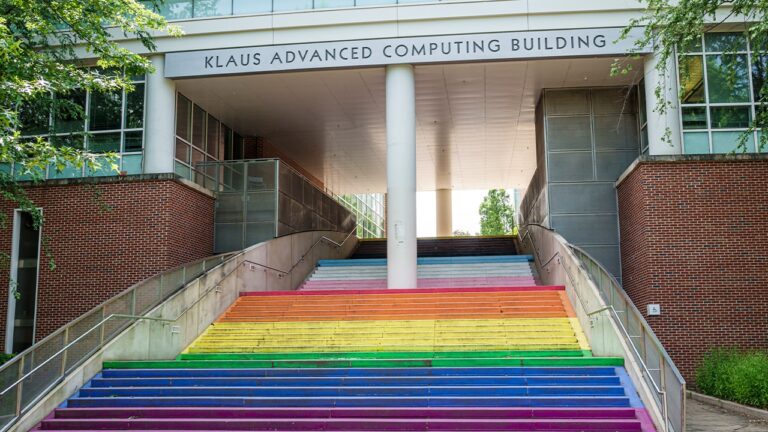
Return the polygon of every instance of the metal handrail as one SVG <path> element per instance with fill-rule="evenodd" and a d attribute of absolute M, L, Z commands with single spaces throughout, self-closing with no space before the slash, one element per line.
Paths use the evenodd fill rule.
<path fill-rule="evenodd" d="M 669 430 L 670 421 L 668 405 L 668 392 L 663 384 L 657 383 L 640 351 L 611 301 L 605 298 L 604 293 L 598 288 L 597 293 L 607 306 L 591 312 L 587 312 L 587 307 L 578 290 L 573 290 L 588 318 L 604 311 L 610 311 L 609 316 L 621 331 L 622 337 L 631 349 L 633 356 L 640 366 L 644 377 L 651 385 L 660 398 L 662 415 L 665 423 L 664 429 Z M 589 260 L 607 277 L 610 283 L 614 285 L 614 291 L 619 292 L 626 306 L 632 310 L 643 328 L 644 333 L 649 336 L 651 341 L 656 347 L 662 358 L 681 385 L 684 393 L 685 381 L 677 369 L 661 343 L 655 335 L 650 327 L 624 291 L 616 279 L 598 262 L 584 250 L 565 241 L 565 246 Z M 531 244 L 539 262 L 542 263 L 541 253 L 531 235 L 531 230 L 527 229 L 524 235 L 520 237 L 520 242 L 524 243 L 527 237 Z M 561 258 L 557 262 L 563 269 L 571 282 L 575 286 L 573 275 L 563 263 Z M 523 227 L 536 226 L 554 233 L 555 229 L 538 224 L 532 223 L 523 225 Z M 582 261 L 578 259 L 577 264 L 589 277 L 597 285 L 593 275 L 583 267 Z M 560 258 L 559 250 L 543 264 L 542 268 L 546 266 L 556 258 Z M 684 417 L 682 422 L 684 428 Z M 684 416 L 684 412 L 680 414 Z"/>

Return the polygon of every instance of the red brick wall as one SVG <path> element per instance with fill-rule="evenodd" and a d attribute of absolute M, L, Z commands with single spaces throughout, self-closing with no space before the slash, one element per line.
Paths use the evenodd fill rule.
<path fill-rule="evenodd" d="M 646 317 L 686 379 L 693 385 L 695 371 L 704 353 L 715 347 L 768 348 L 768 158 L 715 157 L 711 158 L 692 158 L 675 162 L 656 160 L 643 161 L 617 186 L 619 207 L 623 278 L 624 287 L 640 310 L 645 314 L 649 303 L 660 303 L 662 311 L 660 316 Z"/>
<path fill-rule="evenodd" d="M 213 238 L 214 198 L 170 178 L 142 180 L 130 177 L 120 181 L 107 181 L 95 185 L 77 184 L 47 184 L 28 188 L 29 197 L 43 209 L 45 220 L 42 233 L 48 237 L 56 267 L 53 271 L 48 268 L 47 261 L 42 255 L 38 286 L 37 327 L 36 336 L 38 340 L 95 306 L 137 282 L 167 269 L 213 254 Z M 0 340 L 4 340 L 8 290 L 0 290 Z M 0 230 L 0 249 L 11 253 L 11 229 Z M 0 285 L 8 286 L 9 272 L 6 267 L 0 274 Z M 5 202 L 0 209 L 12 218 L 13 205 Z"/>

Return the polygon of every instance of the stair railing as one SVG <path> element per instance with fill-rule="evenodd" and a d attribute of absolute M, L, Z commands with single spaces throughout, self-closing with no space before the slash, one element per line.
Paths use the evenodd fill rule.
<path fill-rule="evenodd" d="M 285 271 L 249 260 L 243 260 L 226 273 L 212 286 L 203 292 L 175 318 L 162 318 L 145 315 L 190 283 L 205 276 L 223 264 L 244 255 L 247 251 L 223 254 L 199 260 L 172 269 L 138 283 L 100 305 L 51 334 L 0 367 L 0 385 L 3 389 L 0 393 L 0 432 L 8 431 L 30 408 L 34 406 L 69 374 L 134 322 L 145 320 L 170 324 L 176 322 L 212 292 L 218 292 L 222 282 L 233 274 L 242 266 L 259 267 L 273 271 L 281 278 L 291 274 L 320 243 L 328 243 L 338 249 L 342 248 L 357 230 L 353 228 L 340 244 L 327 236 L 319 237 L 293 264 L 289 270 Z"/>
<path fill-rule="evenodd" d="M 660 424 L 665 432 L 683 432 L 685 428 L 685 381 L 647 322 L 618 282 L 609 272 L 584 250 L 568 243 L 550 228 L 537 224 L 525 224 L 521 229 L 520 241 L 523 246 L 528 241 L 541 271 L 546 271 L 555 281 L 566 285 L 581 307 L 590 327 L 594 327 L 600 316 L 605 314 L 628 349 L 623 349 L 621 355 L 638 365 L 642 380 L 650 391 L 652 399 L 645 403 L 653 403 L 660 417 Z M 610 345 L 609 341 L 598 341 L 594 335 L 590 343 Z M 611 335 L 603 333 L 603 338 L 608 339 Z M 562 273 L 552 267 L 554 262 Z M 600 330 L 607 331 L 605 325 Z"/>

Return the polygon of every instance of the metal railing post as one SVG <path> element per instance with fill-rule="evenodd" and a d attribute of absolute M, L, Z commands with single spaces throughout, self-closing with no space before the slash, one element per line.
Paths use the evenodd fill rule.
<path fill-rule="evenodd" d="M 62 354 L 62 359 L 60 371 L 60 376 L 64 376 L 66 371 L 66 367 L 68 355 L 68 349 L 67 350 L 66 348 Z M 64 333 L 64 337 L 63 346 L 65 347 L 68 345 L 69 341 L 69 333 L 70 327 L 66 327 Z"/>
<path fill-rule="evenodd" d="M 22 378 L 24 377 L 24 361 L 27 357 L 23 357 L 19 362 L 18 377 L 19 383 L 18 381 L 16 391 L 16 395 L 17 401 L 16 399 L 15 415 L 17 418 L 20 416 L 22 408 L 23 384 Z"/>

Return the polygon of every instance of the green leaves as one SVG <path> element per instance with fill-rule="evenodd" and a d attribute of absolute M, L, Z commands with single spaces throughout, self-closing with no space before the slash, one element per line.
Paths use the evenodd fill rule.
<path fill-rule="evenodd" d="M 514 214 L 514 209 L 510 203 L 510 197 L 504 189 L 493 189 L 488 191 L 488 195 L 482 201 L 479 211 L 481 218 L 480 222 L 481 228 L 481 235 L 501 235 L 512 234 L 515 227 Z"/>

